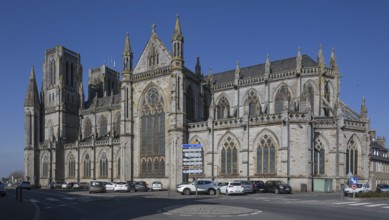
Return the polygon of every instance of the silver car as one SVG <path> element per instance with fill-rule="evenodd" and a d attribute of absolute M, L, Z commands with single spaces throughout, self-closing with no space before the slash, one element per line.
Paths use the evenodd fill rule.
<path fill-rule="evenodd" d="M 246 193 L 253 193 L 254 191 L 252 182 L 245 180 L 236 180 L 233 182 L 239 183 L 243 186 L 245 194 Z"/>

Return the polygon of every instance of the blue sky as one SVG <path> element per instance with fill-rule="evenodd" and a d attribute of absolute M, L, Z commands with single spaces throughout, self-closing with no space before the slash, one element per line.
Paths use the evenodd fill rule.
<path fill-rule="evenodd" d="M 389 117 L 387 113 L 389 106 L 389 71 L 386 65 L 389 61 L 389 31 L 388 27 L 389 15 L 389 1 L 342 1 L 332 0 L 320 1 L 298 0 L 294 1 L 284 0 L 265 1 L 253 0 L 194 0 L 158 1 L 141 0 L 79 1 L 75 0 L 59 1 L 35 1 L 3 0 L 0 7 L 0 62 L 1 66 L 0 151 L 0 177 L 6 176 L 14 170 L 23 170 L 24 125 L 23 116 L 23 105 L 31 68 L 34 64 L 39 89 L 42 81 L 42 68 L 45 50 L 58 45 L 62 45 L 81 54 L 85 84 L 88 69 L 97 67 L 103 64 L 111 65 L 115 61 L 117 71 L 121 65 L 121 58 L 126 32 L 129 34 L 136 64 L 150 36 L 152 23 L 156 22 L 158 35 L 169 49 L 177 14 L 179 14 L 185 41 L 185 65 L 194 71 L 196 57 L 200 56 L 203 71 L 207 74 L 210 67 L 214 73 L 234 68 L 238 59 L 242 67 L 265 62 L 267 52 L 271 61 L 296 56 L 298 46 L 306 54 L 316 60 L 319 44 L 323 45 L 325 60 L 328 65 L 332 46 L 334 47 L 341 75 L 341 99 L 359 114 L 362 97 L 366 97 L 366 101 L 372 129 L 377 130 L 377 135 L 389 138 Z"/>

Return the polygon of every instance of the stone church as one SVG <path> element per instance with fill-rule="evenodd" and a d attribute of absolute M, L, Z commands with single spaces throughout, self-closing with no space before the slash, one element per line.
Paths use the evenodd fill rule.
<path fill-rule="evenodd" d="M 238 62 L 235 69 L 218 73 L 209 72 L 206 76 L 202 73 L 199 57 L 193 71 L 184 65 L 184 38 L 178 16 L 171 40 L 171 51 L 159 38 L 154 24 L 144 50 L 135 64 L 128 33 L 125 38 L 121 73 L 104 65 L 88 71 L 88 92 L 85 98 L 82 76 L 81 55 L 60 45 L 46 50 L 43 67 L 43 81 L 39 93 L 33 66 L 24 103 L 25 133 L 24 159 L 26 175 L 34 185 L 47 186 L 51 181 L 88 182 L 94 179 L 112 181 L 144 180 L 150 184 L 155 180 L 163 181 L 164 187 L 174 190 L 176 185 L 196 177 L 224 181 L 241 179 L 262 180 L 278 179 L 290 183 L 295 191 L 337 190 L 350 173 L 362 182 L 370 182 L 369 161 L 370 143 L 375 133 L 371 130 L 364 98 L 359 113 L 349 108 L 340 98 L 340 77 L 334 51 L 330 54 L 330 62 L 327 66 L 320 46 L 316 61 L 307 55 L 302 55 L 299 48 L 295 57 L 273 61 L 267 56 L 261 64 L 241 68 Z M 183 173 L 183 153 L 182 144 L 195 143 L 201 145 L 201 167 L 204 172 L 196 174 Z"/>

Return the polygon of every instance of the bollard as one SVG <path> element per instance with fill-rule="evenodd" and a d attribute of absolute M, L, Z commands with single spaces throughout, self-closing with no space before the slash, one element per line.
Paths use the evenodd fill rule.
<path fill-rule="evenodd" d="M 340 186 L 341 200 L 344 200 L 344 184 L 341 184 Z"/>
<path fill-rule="evenodd" d="M 23 201 L 23 191 L 21 187 L 18 189 L 20 190 L 19 194 L 20 196 L 19 197 L 19 201 Z"/>
<path fill-rule="evenodd" d="M 16 200 L 19 200 L 19 187 L 16 187 L 16 191 L 15 189 L 16 195 Z"/>

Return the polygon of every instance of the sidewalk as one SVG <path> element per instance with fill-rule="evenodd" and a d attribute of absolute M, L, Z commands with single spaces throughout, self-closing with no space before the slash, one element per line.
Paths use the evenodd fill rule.
<path fill-rule="evenodd" d="M 38 214 L 35 206 L 32 202 L 26 200 L 20 201 L 16 200 L 16 191 L 11 189 L 7 190 L 7 195 L 5 196 L 0 197 L 0 213 L 1 217 L 0 218 L 3 220 L 33 220 L 37 217 L 40 217 L 38 216 L 34 216 Z"/>

